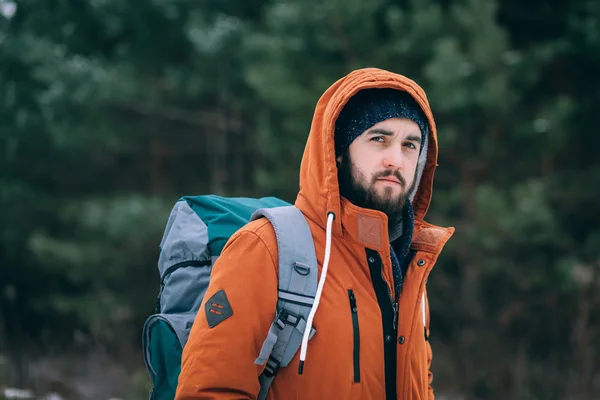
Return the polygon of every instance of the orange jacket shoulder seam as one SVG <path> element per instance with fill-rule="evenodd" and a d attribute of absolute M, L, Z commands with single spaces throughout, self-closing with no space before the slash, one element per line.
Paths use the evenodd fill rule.
<path fill-rule="evenodd" d="M 242 234 L 247 233 L 252 235 L 259 239 L 267 250 L 271 258 L 273 264 L 277 272 L 278 269 L 278 261 L 277 263 L 278 257 L 274 256 L 270 247 L 264 239 L 258 232 L 266 225 L 270 225 L 270 223 L 266 218 L 262 224 L 257 224 L 259 225 L 251 228 L 244 228 L 237 232 L 236 236 L 241 236 Z"/>

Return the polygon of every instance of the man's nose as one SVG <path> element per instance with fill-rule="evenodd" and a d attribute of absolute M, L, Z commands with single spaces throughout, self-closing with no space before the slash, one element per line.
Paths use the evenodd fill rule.
<path fill-rule="evenodd" d="M 400 149 L 390 148 L 386 153 L 383 159 L 383 163 L 386 168 L 402 169 L 403 165 L 405 161 L 405 158 Z"/>

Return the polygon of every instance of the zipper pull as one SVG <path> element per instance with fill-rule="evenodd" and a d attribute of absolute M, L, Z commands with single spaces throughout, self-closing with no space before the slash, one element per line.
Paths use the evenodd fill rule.
<path fill-rule="evenodd" d="M 162 294 L 164 290 L 164 285 L 165 287 L 164 281 L 160 286 L 159 292 L 156 299 L 155 309 L 155 313 L 157 314 L 161 312 L 161 307 L 160 302 Z"/>
<path fill-rule="evenodd" d="M 394 302 L 393 305 L 393 309 L 394 313 L 393 322 L 394 330 L 396 330 L 398 329 L 397 325 L 398 321 L 398 309 L 399 307 L 397 302 Z"/>
<path fill-rule="evenodd" d="M 355 313 L 357 312 L 357 308 L 355 296 L 353 291 L 352 290 L 348 290 L 348 291 L 350 302 L 351 309 L 353 313 Z"/>

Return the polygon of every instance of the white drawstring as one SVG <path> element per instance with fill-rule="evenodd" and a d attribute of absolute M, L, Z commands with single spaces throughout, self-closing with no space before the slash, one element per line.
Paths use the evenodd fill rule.
<path fill-rule="evenodd" d="M 329 264 L 331 249 L 332 223 L 335 218 L 335 214 L 329 211 L 328 215 L 326 231 L 326 241 L 325 256 L 322 270 L 313 305 L 310 311 L 303 336 L 300 355 L 299 374 L 302 374 L 307 351 L 307 347 L 314 317 L 318 308 L 326 278 Z"/>
<path fill-rule="evenodd" d="M 425 328 L 426 326 L 426 313 L 425 296 L 425 292 L 423 292 L 422 299 L 422 314 L 423 324 Z"/>

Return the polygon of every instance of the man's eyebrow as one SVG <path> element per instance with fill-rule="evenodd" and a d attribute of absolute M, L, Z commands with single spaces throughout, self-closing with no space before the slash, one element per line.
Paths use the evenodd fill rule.
<path fill-rule="evenodd" d="M 368 131 L 367 132 L 368 135 L 378 134 L 379 135 L 390 136 L 394 136 L 393 132 L 389 130 L 380 128 L 375 128 Z M 417 143 L 421 144 L 421 136 L 419 135 L 413 135 L 411 134 L 405 138 L 405 140 L 417 142 Z"/>
<path fill-rule="evenodd" d="M 374 134 L 378 134 L 386 136 L 392 136 L 395 134 L 391 131 L 386 129 L 379 128 L 375 128 L 368 131 L 367 130 L 367 134 L 371 135 Z"/>
<path fill-rule="evenodd" d="M 410 135 L 406 137 L 406 140 L 410 141 L 414 141 L 420 144 L 421 144 L 421 139 L 422 141 L 420 134 L 419 136 L 415 135 Z"/>

